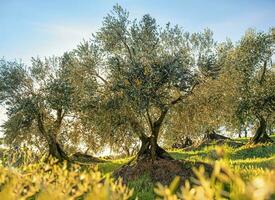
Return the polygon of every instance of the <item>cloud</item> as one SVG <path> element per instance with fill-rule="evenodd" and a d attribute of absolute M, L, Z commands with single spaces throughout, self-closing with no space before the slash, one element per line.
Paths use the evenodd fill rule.
<path fill-rule="evenodd" d="M 59 56 L 65 52 L 71 50 L 77 46 L 83 39 L 88 40 L 97 29 L 97 25 L 85 24 L 86 23 L 78 24 L 74 24 L 58 23 L 54 24 L 40 23 L 33 23 L 32 26 L 36 36 L 36 38 L 29 42 L 30 43 L 28 47 L 24 49 L 24 52 L 17 53 L 25 64 L 30 64 L 30 58 L 38 56 L 45 57 L 54 55 Z"/>
<path fill-rule="evenodd" d="M 35 27 L 38 31 L 46 33 L 51 35 L 57 39 L 67 40 L 76 39 L 92 36 L 90 34 L 96 30 L 96 27 L 88 24 L 81 24 L 77 23 L 79 24 L 35 24 Z"/>
<path fill-rule="evenodd" d="M 64 51 L 72 49 L 84 39 L 87 39 L 91 37 L 92 33 L 96 31 L 96 26 L 93 26 L 89 24 L 38 24 L 37 23 L 36 28 L 42 35 L 46 35 L 49 39 L 48 41 L 44 41 L 47 45 L 42 47 L 44 51 L 54 51 L 63 53 Z"/>

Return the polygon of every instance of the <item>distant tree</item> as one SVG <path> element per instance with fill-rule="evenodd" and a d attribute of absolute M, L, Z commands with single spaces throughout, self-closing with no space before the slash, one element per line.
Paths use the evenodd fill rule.
<path fill-rule="evenodd" d="M 256 120 L 258 121 L 259 125 L 251 141 L 254 143 L 272 141 L 268 136 L 266 132 L 268 119 L 272 121 L 272 116 L 275 110 L 275 75 L 271 65 L 271 58 L 274 54 L 275 40 L 271 33 L 266 33 L 256 32 L 250 29 L 241 40 L 239 44 L 236 48 L 233 54 L 234 56 L 231 62 L 234 63 L 233 69 L 235 70 L 232 74 L 236 75 L 235 81 L 238 81 L 237 98 L 239 102 L 236 112 L 238 118 L 242 124 Z"/>
<path fill-rule="evenodd" d="M 224 64 L 227 60 L 227 57 L 234 47 L 230 40 L 220 43 L 215 43 L 210 39 L 206 40 L 201 37 L 197 37 L 202 41 L 200 43 L 206 45 L 201 51 L 204 55 L 204 60 L 211 60 L 211 62 L 202 62 L 201 59 L 202 56 L 198 55 L 197 64 L 198 68 L 197 77 L 199 83 L 193 93 L 186 98 L 183 104 L 179 104 L 175 106 L 170 113 L 169 129 L 171 133 L 166 136 L 175 135 L 174 138 L 191 136 L 193 140 L 201 139 L 214 132 L 216 133 L 222 126 L 226 126 L 233 114 L 231 107 L 234 107 L 235 98 L 231 95 L 236 86 L 232 83 L 231 76 L 226 75 L 224 72 Z M 204 38 L 211 38 L 208 33 Z M 230 107 L 226 106 L 230 104 L 232 105 Z"/>
<path fill-rule="evenodd" d="M 272 123 L 275 106 L 274 91 L 274 71 L 271 66 L 271 58 L 274 53 L 274 39 L 270 33 L 258 33 L 253 30 L 249 30 L 241 40 L 234 46 L 225 51 L 220 62 L 222 67 L 217 78 L 211 79 L 207 79 L 196 89 L 196 93 L 190 97 L 191 101 L 187 104 L 185 115 L 193 113 L 195 121 L 190 121 L 193 126 L 198 125 L 198 127 L 203 125 L 215 127 L 223 126 L 234 132 L 246 129 L 248 125 L 253 123 L 257 120 L 259 125 L 254 136 L 251 141 L 254 143 L 272 141 L 266 134 L 266 129 L 268 121 Z M 190 108 L 194 108 L 194 112 L 191 112 Z"/>
<path fill-rule="evenodd" d="M 3 124 L 5 137 L 12 140 L 21 135 L 28 134 L 34 134 L 36 129 L 40 136 L 46 140 L 49 152 L 50 155 L 60 159 L 67 159 L 67 155 L 63 150 L 58 141 L 58 137 L 61 132 L 64 121 L 64 117 L 69 113 L 72 105 L 72 89 L 66 77 L 66 74 L 64 68 L 66 62 L 63 58 L 53 57 L 44 60 L 38 59 L 32 59 L 32 66 L 29 68 L 21 63 L 15 62 L 8 62 L 1 59 L 0 76 L 0 103 L 6 107 L 7 109 L 8 120 Z"/>
<path fill-rule="evenodd" d="M 73 105 L 71 115 L 70 113 L 71 120 L 69 124 L 70 128 L 67 132 L 67 139 L 73 140 L 71 147 L 76 146 L 77 143 L 80 146 L 85 146 L 87 152 L 91 152 L 95 153 L 102 150 L 105 146 L 107 140 L 104 136 L 104 132 L 100 128 L 101 120 L 98 116 L 102 111 L 100 105 L 104 98 L 104 87 L 106 83 L 105 79 L 101 75 L 100 69 L 102 65 L 102 54 L 94 43 L 84 41 L 71 51 L 66 53 L 64 56 L 67 62 L 66 69 L 67 79 L 74 91 L 72 95 L 73 99 Z"/>
<path fill-rule="evenodd" d="M 232 131 L 240 131 L 247 128 L 246 126 L 253 123 L 257 120 L 259 125 L 254 136 L 251 141 L 254 143 L 272 141 L 266 133 L 266 129 L 268 121 L 272 123 L 275 106 L 274 91 L 274 71 L 271 66 L 271 58 L 274 53 L 274 39 L 270 33 L 258 33 L 253 30 L 249 30 L 246 34 L 235 46 L 231 46 L 228 50 L 224 52 L 220 63 L 222 67 L 217 78 L 211 79 L 205 79 L 196 90 L 195 94 L 190 97 L 190 101 L 187 105 L 184 116 L 193 113 L 193 117 L 190 121 L 190 124 L 199 128 L 202 126 L 209 127 L 219 127 L 223 126 Z"/>

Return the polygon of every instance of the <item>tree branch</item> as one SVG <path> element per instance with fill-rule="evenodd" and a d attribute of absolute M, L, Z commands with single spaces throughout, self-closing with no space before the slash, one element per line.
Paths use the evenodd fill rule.
<path fill-rule="evenodd" d="M 169 109 L 166 107 L 166 108 L 162 110 L 161 114 L 157 121 L 156 120 L 153 124 L 154 127 L 157 127 L 161 125 Z"/>
<path fill-rule="evenodd" d="M 106 80 L 95 71 L 97 70 L 93 70 L 92 74 L 93 72 L 93 76 L 94 75 L 104 82 L 107 86 L 108 82 L 107 80 Z M 88 68 L 90 67 L 88 64 L 82 63 L 81 62 L 82 65 Z"/>
<path fill-rule="evenodd" d="M 149 113 L 149 112 L 147 108 L 146 113 L 149 123 L 151 131 L 153 127 L 153 124 L 150 116 Z"/>
<path fill-rule="evenodd" d="M 39 112 L 37 115 L 37 121 L 38 129 L 43 136 L 47 138 L 47 134 L 44 126 L 42 118 L 43 117 Z"/>
<path fill-rule="evenodd" d="M 127 50 L 131 61 L 134 62 L 133 59 L 132 53 L 130 48 L 126 42 L 126 41 L 116 28 L 114 28 L 115 31 L 120 38 L 120 39 L 124 46 Z"/>
<path fill-rule="evenodd" d="M 263 81 L 265 76 L 267 65 L 267 61 L 264 61 L 264 63 L 261 76 L 259 82 L 261 85 Z"/>
<path fill-rule="evenodd" d="M 169 104 L 174 105 L 178 103 L 178 102 L 184 99 L 190 95 L 191 94 L 192 94 L 194 89 L 199 83 L 196 81 L 195 83 L 187 93 L 178 97 L 178 98 L 174 100 Z"/>
<path fill-rule="evenodd" d="M 99 78 L 101 80 L 107 85 L 108 83 L 108 81 L 106 80 L 95 71 L 95 76 Z"/>

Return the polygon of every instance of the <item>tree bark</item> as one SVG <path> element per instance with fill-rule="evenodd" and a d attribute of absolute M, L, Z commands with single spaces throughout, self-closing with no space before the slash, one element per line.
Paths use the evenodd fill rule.
<path fill-rule="evenodd" d="M 245 139 L 247 137 L 248 133 L 247 134 L 247 129 L 245 127 L 244 131 L 245 135 Z"/>
<path fill-rule="evenodd" d="M 151 136 L 149 137 L 143 134 L 141 138 L 140 136 L 141 143 L 141 147 L 138 153 L 137 158 L 138 160 L 145 159 L 149 159 L 153 161 L 159 159 L 173 159 L 169 154 L 169 153 L 159 146 L 157 142 L 160 129 L 165 116 L 167 112 L 168 111 L 163 111 L 161 114 L 161 115 L 158 120 L 153 123 L 151 123 Z"/>
<path fill-rule="evenodd" d="M 145 143 L 143 146 L 143 148 L 147 149 L 145 151 L 145 154 L 147 151 L 147 155 L 145 157 L 149 158 L 153 161 L 157 160 L 158 159 L 173 159 L 164 149 L 159 146 L 157 142 L 158 140 L 159 133 L 165 117 L 168 111 L 168 108 L 164 108 L 161 112 L 159 118 L 155 121 L 153 123 L 148 112 L 147 113 L 149 124 L 151 131 L 151 136 L 143 139 Z M 141 151 L 140 154 L 141 156 L 144 155 Z"/>
<path fill-rule="evenodd" d="M 139 160 L 147 159 L 153 161 L 160 158 L 167 159 L 172 159 L 172 157 L 162 148 L 157 144 L 157 141 L 160 129 L 163 121 L 168 110 L 169 109 L 164 109 L 161 113 L 160 117 L 154 122 L 153 123 L 150 117 L 148 112 L 147 115 L 150 128 L 150 137 L 149 137 L 144 133 L 144 129 L 140 124 L 135 118 L 129 118 L 129 121 L 133 129 L 137 134 L 141 142 L 141 145 L 136 157 L 138 161 Z M 133 160 L 132 160 L 127 164 L 132 163 Z"/>
<path fill-rule="evenodd" d="M 55 137 L 52 135 L 48 135 L 47 140 L 49 148 L 49 155 L 50 155 L 60 160 L 69 160 L 68 156 L 67 155 L 61 147 L 59 143 L 57 142 Z"/>
<path fill-rule="evenodd" d="M 170 154 L 158 145 L 156 139 L 151 137 L 148 137 L 146 138 L 141 139 L 141 146 L 139 151 L 137 155 L 137 160 L 143 160 L 145 159 L 155 161 L 153 160 L 163 159 L 167 159 L 172 160 L 173 158 L 169 155 Z"/>
<path fill-rule="evenodd" d="M 46 130 L 44 126 L 43 120 L 43 116 L 40 114 L 38 114 L 37 118 L 37 122 L 38 128 L 42 136 L 44 136 L 47 142 L 49 150 L 49 155 L 54 157 L 60 160 L 69 160 L 69 158 L 68 157 L 59 144 L 56 139 L 56 133 L 49 131 Z M 53 130 L 57 131 L 56 128 L 53 128 Z M 60 127 L 59 123 L 58 125 L 57 123 L 57 127 Z"/>
<path fill-rule="evenodd" d="M 259 123 L 259 127 L 257 129 L 255 134 L 251 140 L 250 139 L 250 143 L 254 144 L 263 143 L 273 143 L 274 141 L 268 136 L 266 131 L 267 125 L 266 121 L 263 116 L 258 116 Z"/>

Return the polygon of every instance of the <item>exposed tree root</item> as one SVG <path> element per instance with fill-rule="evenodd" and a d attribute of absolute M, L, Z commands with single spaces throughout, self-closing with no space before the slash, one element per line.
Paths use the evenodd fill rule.
<path fill-rule="evenodd" d="M 189 150 L 193 150 L 205 147 L 205 146 L 214 145 L 222 145 L 226 144 L 233 147 L 239 147 L 244 145 L 244 143 L 232 140 L 231 138 L 218 134 L 214 131 L 210 132 L 212 133 L 207 133 L 201 141 L 201 142 L 196 143 L 192 143 L 194 144 L 190 146 L 183 149 L 189 151 Z"/>
<path fill-rule="evenodd" d="M 145 148 L 140 150 L 137 155 L 137 160 L 152 159 L 151 150 L 150 146 L 148 146 Z M 168 152 L 164 150 L 164 149 L 157 145 L 156 150 L 156 160 L 162 159 L 173 160 L 173 159 Z"/>
<path fill-rule="evenodd" d="M 49 156 L 52 156 L 56 158 L 60 161 L 64 161 L 65 160 L 69 162 L 70 163 L 76 163 L 82 165 L 86 165 L 96 163 L 104 162 L 104 160 L 102 160 L 93 156 L 85 154 L 78 152 L 72 155 L 73 156 L 68 156 L 66 152 L 63 149 L 58 142 L 56 142 L 50 146 Z"/>
<path fill-rule="evenodd" d="M 264 134 L 260 137 L 255 140 L 254 137 L 250 139 L 251 140 L 247 143 L 250 144 L 261 144 L 274 143 L 274 142 L 266 133 Z"/>
<path fill-rule="evenodd" d="M 186 137 L 182 139 L 181 142 L 174 143 L 172 146 L 172 148 L 182 149 L 193 145 L 195 143 L 188 137 Z"/>
<path fill-rule="evenodd" d="M 114 172 L 114 178 L 122 177 L 123 182 L 126 183 L 136 179 L 143 175 L 149 175 L 150 179 L 154 182 L 159 182 L 163 184 L 167 185 L 171 183 L 175 176 L 180 176 L 181 182 L 182 184 L 187 179 L 193 176 L 194 178 L 192 167 L 199 167 L 200 165 L 204 165 L 207 172 L 209 173 L 212 171 L 212 167 L 209 165 L 201 162 L 195 163 L 187 161 L 161 159 L 159 159 L 152 162 L 151 159 L 146 159 L 142 160 L 138 160 L 134 165 L 125 165 L 121 167 L 121 168 Z"/>
<path fill-rule="evenodd" d="M 82 164 L 88 164 L 99 163 L 106 162 L 103 160 L 90 155 L 85 154 L 78 152 L 74 154 L 70 157 L 70 161 L 75 163 Z"/>
<path fill-rule="evenodd" d="M 155 153 L 154 151 L 155 158 L 153 158 L 152 153 L 152 147 L 150 138 L 146 138 L 148 139 L 142 141 L 142 144 L 139 151 L 135 157 L 129 161 L 126 165 L 132 165 L 132 164 L 137 162 L 146 160 L 146 162 L 151 161 L 149 162 L 153 162 L 156 160 L 164 159 L 169 160 L 173 160 L 172 156 L 165 150 L 162 148 L 157 144 L 156 143 Z"/>
<path fill-rule="evenodd" d="M 267 127 L 267 125 L 266 121 L 263 117 L 259 115 L 258 117 L 259 123 L 259 127 L 258 127 L 254 136 L 248 143 L 249 144 L 268 143 L 274 143 L 274 141 L 268 136 L 266 131 Z"/>

